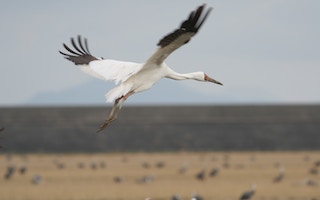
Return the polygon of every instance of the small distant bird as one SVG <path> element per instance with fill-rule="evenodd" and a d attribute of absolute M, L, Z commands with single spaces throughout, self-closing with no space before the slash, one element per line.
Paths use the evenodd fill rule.
<path fill-rule="evenodd" d="M 310 167 L 309 173 L 315 175 L 319 174 L 318 173 L 318 168 L 314 166 L 311 168 Z"/>
<path fill-rule="evenodd" d="M 142 165 L 142 167 L 148 169 L 146 168 L 150 168 L 150 164 L 146 162 L 143 162 Z"/>
<path fill-rule="evenodd" d="M 38 184 L 42 183 L 42 177 L 39 175 L 37 174 L 33 176 L 31 180 L 32 183 L 37 185 Z"/>
<path fill-rule="evenodd" d="M 14 173 L 15 171 L 15 167 L 13 165 L 9 165 L 11 166 L 8 166 L 6 173 L 4 177 L 6 178 L 4 179 L 10 179 Z"/>
<path fill-rule="evenodd" d="M 91 166 L 90 164 L 92 170 L 96 170 L 98 166 L 97 165 L 94 161 L 92 164 L 91 162 Z"/>
<path fill-rule="evenodd" d="M 320 160 L 316 161 L 314 163 L 315 168 L 316 167 L 320 167 Z"/>
<path fill-rule="evenodd" d="M 156 163 L 156 167 L 159 168 L 163 168 L 165 166 L 165 162 L 161 161 L 160 161 Z"/>
<path fill-rule="evenodd" d="M 122 183 L 124 180 L 124 178 L 119 176 L 117 176 L 113 178 L 114 182 L 117 183 Z"/>
<path fill-rule="evenodd" d="M 186 161 L 178 170 L 178 171 L 180 174 L 184 174 L 188 169 L 188 164 Z"/>
<path fill-rule="evenodd" d="M 253 184 L 250 190 L 249 190 L 245 192 L 240 196 L 239 200 L 248 200 L 252 198 L 252 197 L 255 193 L 256 189 L 256 185 L 254 184 Z"/>
<path fill-rule="evenodd" d="M 199 180 L 203 181 L 205 178 L 205 170 L 202 170 L 196 174 L 196 178 Z"/>
<path fill-rule="evenodd" d="M 215 167 L 210 171 L 209 176 L 212 177 L 213 177 L 217 175 L 220 169 L 219 167 Z"/>
<path fill-rule="evenodd" d="M 125 155 L 122 159 L 122 162 L 126 163 L 127 161 L 128 163 L 128 159 Z"/>
<path fill-rule="evenodd" d="M 223 162 L 222 166 L 225 168 L 229 168 L 230 166 L 230 156 L 227 154 L 226 153 L 223 157 Z"/>
<path fill-rule="evenodd" d="M 285 175 L 284 170 L 284 169 L 282 166 L 279 170 L 279 173 L 273 180 L 274 183 L 278 183 L 282 181 Z"/>
<path fill-rule="evenodd" d="M 85 168 L 85 164 L 83 162 L 79 162 L 77 165 L 79 169 L 81 169 Z"/>
<path fill-rule="evenodd" d="M 250 159 L 252 162 L 256 161 L 256 155 L 251 155 Z"/>
<path fill-rule="evenodd" d="M 19 169 L 20 174 L 25 174 L 27 170 L 27 167 L 25 166 L 21 166 Z"/>
<path fill-rule="evenodd" d="M 310 156 L 309 155 L 305 155 L 303 159 L 305 161 L 309 161 L 310 160 Z"/>
<path fill-rule="evenodd" d="M 179 194 L 174 194 L 171 198 L 171 200 L 180 200 L 181 198 Z"/>
<path fill-rule="evenodd" d="M 136 181 L 139 183 L 150 183 L 154 181 L 154 176 L 152 175 L 147 175 L 145 176 L 144 176 Z"/>
<path fill-rule="evenodd" d="M 193 194 L 192 198 L 190 199 L 193 200 L 204 200 L 203 197 L 198 194 Z"/>
<path fill-rule="evenodd" d="M 199 30 L 207 18 L 212 9 L 211 7 L 206 10 L 205 4 L 198 7 L 196 10 L 192 11 L 187 19 L 183 21 L 179 28 L 165 36 L 159 41 L 158 46 L 161 46 L 157 50 L 146 62 L 142 64 L 130 62 L 126 62 L 99 58 L 92 56 L 88 48 L 87 40 L 84 38 L 84 45 L 80 36 L 78 36 L 78 46 L 72 37 L 71 40 L 74 50 L 63 44 L 68 53 L 66 53 L 59 51 L 64 57 L 77 65 L 82 65 L 82 70 L 97 78 L 108 80 L 114 80 L 116 84 L 121 83 L 116 87 L 109 91 L 106 95 L 107 102 L 114 102 L 114 103 L 109 116 L 97 131 L 100 132 L 116 119 L 124 103 L 128 97 L 136 93 L 145 91 L 153 86 L 153 84 L 163 78 L 168 78 L 178 80 L 192 79 L 197 81 L 210 82 L 221 85 L 221 83 L 208 76 L 205 72 L 197 72 L 182 74 L 176 72 L 163 62 L 171 53 L 191 40 L 191 39 Z M 118 107 L 117 107 L 120 101 L 122 101 Z"/>
<path fill-rule="evenodd" d="M 102 161 L 99 163 L 101 169 L 102 168 L 106 168 L 107 165 L 106 164 L 104 161 Z"/>
<path fill-rule="evenodd" d="M 59 169 L 64 169 L 66 167 L 64 163 L 57 163 L 58 170 Z"/>
<path fill-rule="evenodd" d="M 305 185 L 308 186 L 317 186 L 320 184 L 316 181 L 311 179 L 305 179 L 304 182 Z"/>

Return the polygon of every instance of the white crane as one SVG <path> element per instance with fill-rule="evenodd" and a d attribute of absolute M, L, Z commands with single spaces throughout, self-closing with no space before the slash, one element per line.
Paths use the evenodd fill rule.
<path fill-rule="evenodd" d="M 91 55 L 89 51 L 86 38 L 82 39 L 81 36 L 78 36 L 78 46 L 73 38 L 71 38 L 71 43 L 75 50 L 70 49 L 65 43 L 63 45 L 69 54 L 59 51 L 67 59 L 71 61 L 76 65 L 82 65 L 81 69 L 85 72 L 93 76 L 106 80 L 113 80 L 118 85 L 106 94 L 107 103 L 115 101 L 109 116 L 97 132 L 101 131 L 117 118 L 118 114 L 127 98 L 133 94 L 144 91 L 152 87 L 152 85 L 162 78 L 168 78 L 176 80 L 180 80 L 191 79 L 199 81 L 206 81 L 222 85 L 221 83 L 213 79 L 203 72 L 197 72 L 182 74 L 176 72 L 163 62 L 172 52 L 188 42 L 199 30 L 213 8 L 209 7 L 205 12 L 205 3 L 190 13 L 189 17 L 184 21 L 182 23 L 179 28 L 170 33 L 161 39 L 158 44 L 159 47 L 153 55 L 144 63 L 137 63 L 98 58 Z M 121 100 L 122 101 L 118 107 L 118 105 Z"/>

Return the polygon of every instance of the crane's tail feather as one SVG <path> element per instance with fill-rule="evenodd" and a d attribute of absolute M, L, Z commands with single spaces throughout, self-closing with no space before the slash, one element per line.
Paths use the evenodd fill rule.
<path fill-rule="evenodd" d="M 112 102 L 117 99 L 121 97 L 126 95 L 127 94 L 131 91 L 131 86 L 128 84 L 121 84 L 114 88 L 109 91 L 105 96 L 106 98 L 106 102 Z"/>
<path fill-rule="evenodd" d="M 88 65 L 91 61 L 96 60 L 98 60 L 99 59 L 95 57 L 91 55 L 91 54 L 88 47 L 88 43 L 86 38 L 82 39 L 80 35 L 78 35 L 78 46 L 76 43 L 74 39 L 75 38 L 71 38 L 71 43 L 74 49 L 75 50 L 73 50 L 65 44 L 63 43 L 64 48 L 68 51 L 69 54 L 59 51 L 60 54 L 64 55 L 66 59 L 70 60 L 72 62 L 77 65 Z M 83 40 L 84 42 L 84 46 L 83 44 Z"/>

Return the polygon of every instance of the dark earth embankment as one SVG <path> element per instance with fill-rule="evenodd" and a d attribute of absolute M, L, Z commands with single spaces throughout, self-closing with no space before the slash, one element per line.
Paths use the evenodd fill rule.
<path fill-rule="evenodd" d="M 300 106 L 173 106 L 125 107 L 120 114 L 119 119 L 111 124 L 105 131 L 99 134 L 95 132 L 100 125 L 107 116 L 111 108 L 101 107 L 57 107 L 15 108 L 0 108 L 0 127 L 6 127 L 0 134 L 2 136 L 1 143 L 4 147 L 1 151 L 10 152 L 102 152 L 125 151 L 174 151 L 179 150 L 202 151 L 212 150 L 227 151 L 250 150 L 320 150 L 320 105 L 314 105 Z"/>

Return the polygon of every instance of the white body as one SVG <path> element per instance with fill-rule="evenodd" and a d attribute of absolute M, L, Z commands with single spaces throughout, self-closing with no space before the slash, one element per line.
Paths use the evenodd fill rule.
<path fill-rule="evenodd" d="M 203 72 L 197 72 L 185 74 L 180 74 L 173 71 L 169 66 L 164 63 L 158 65 L 154 63 L 150 63 L 142 64 L 130 62 L 119 61 L 107 59 L 102 60 L 96 60 L 89 63 L 89 65 L 83 65 L 82 68 L 83 71 L 95 77 L 106 80 L 113 80 L 118 86 L 109 91 L 106 95 L 107 102 L 111 102 L 118 98 L 119 98 L 132 91 L 135 93 L 144 91 L 152 87 L 154 83 L 158 81 L 162 78 L 169 78 L 177 80 L 189 79 L 193 79 L 203 81 L 205 76 Z"/>

